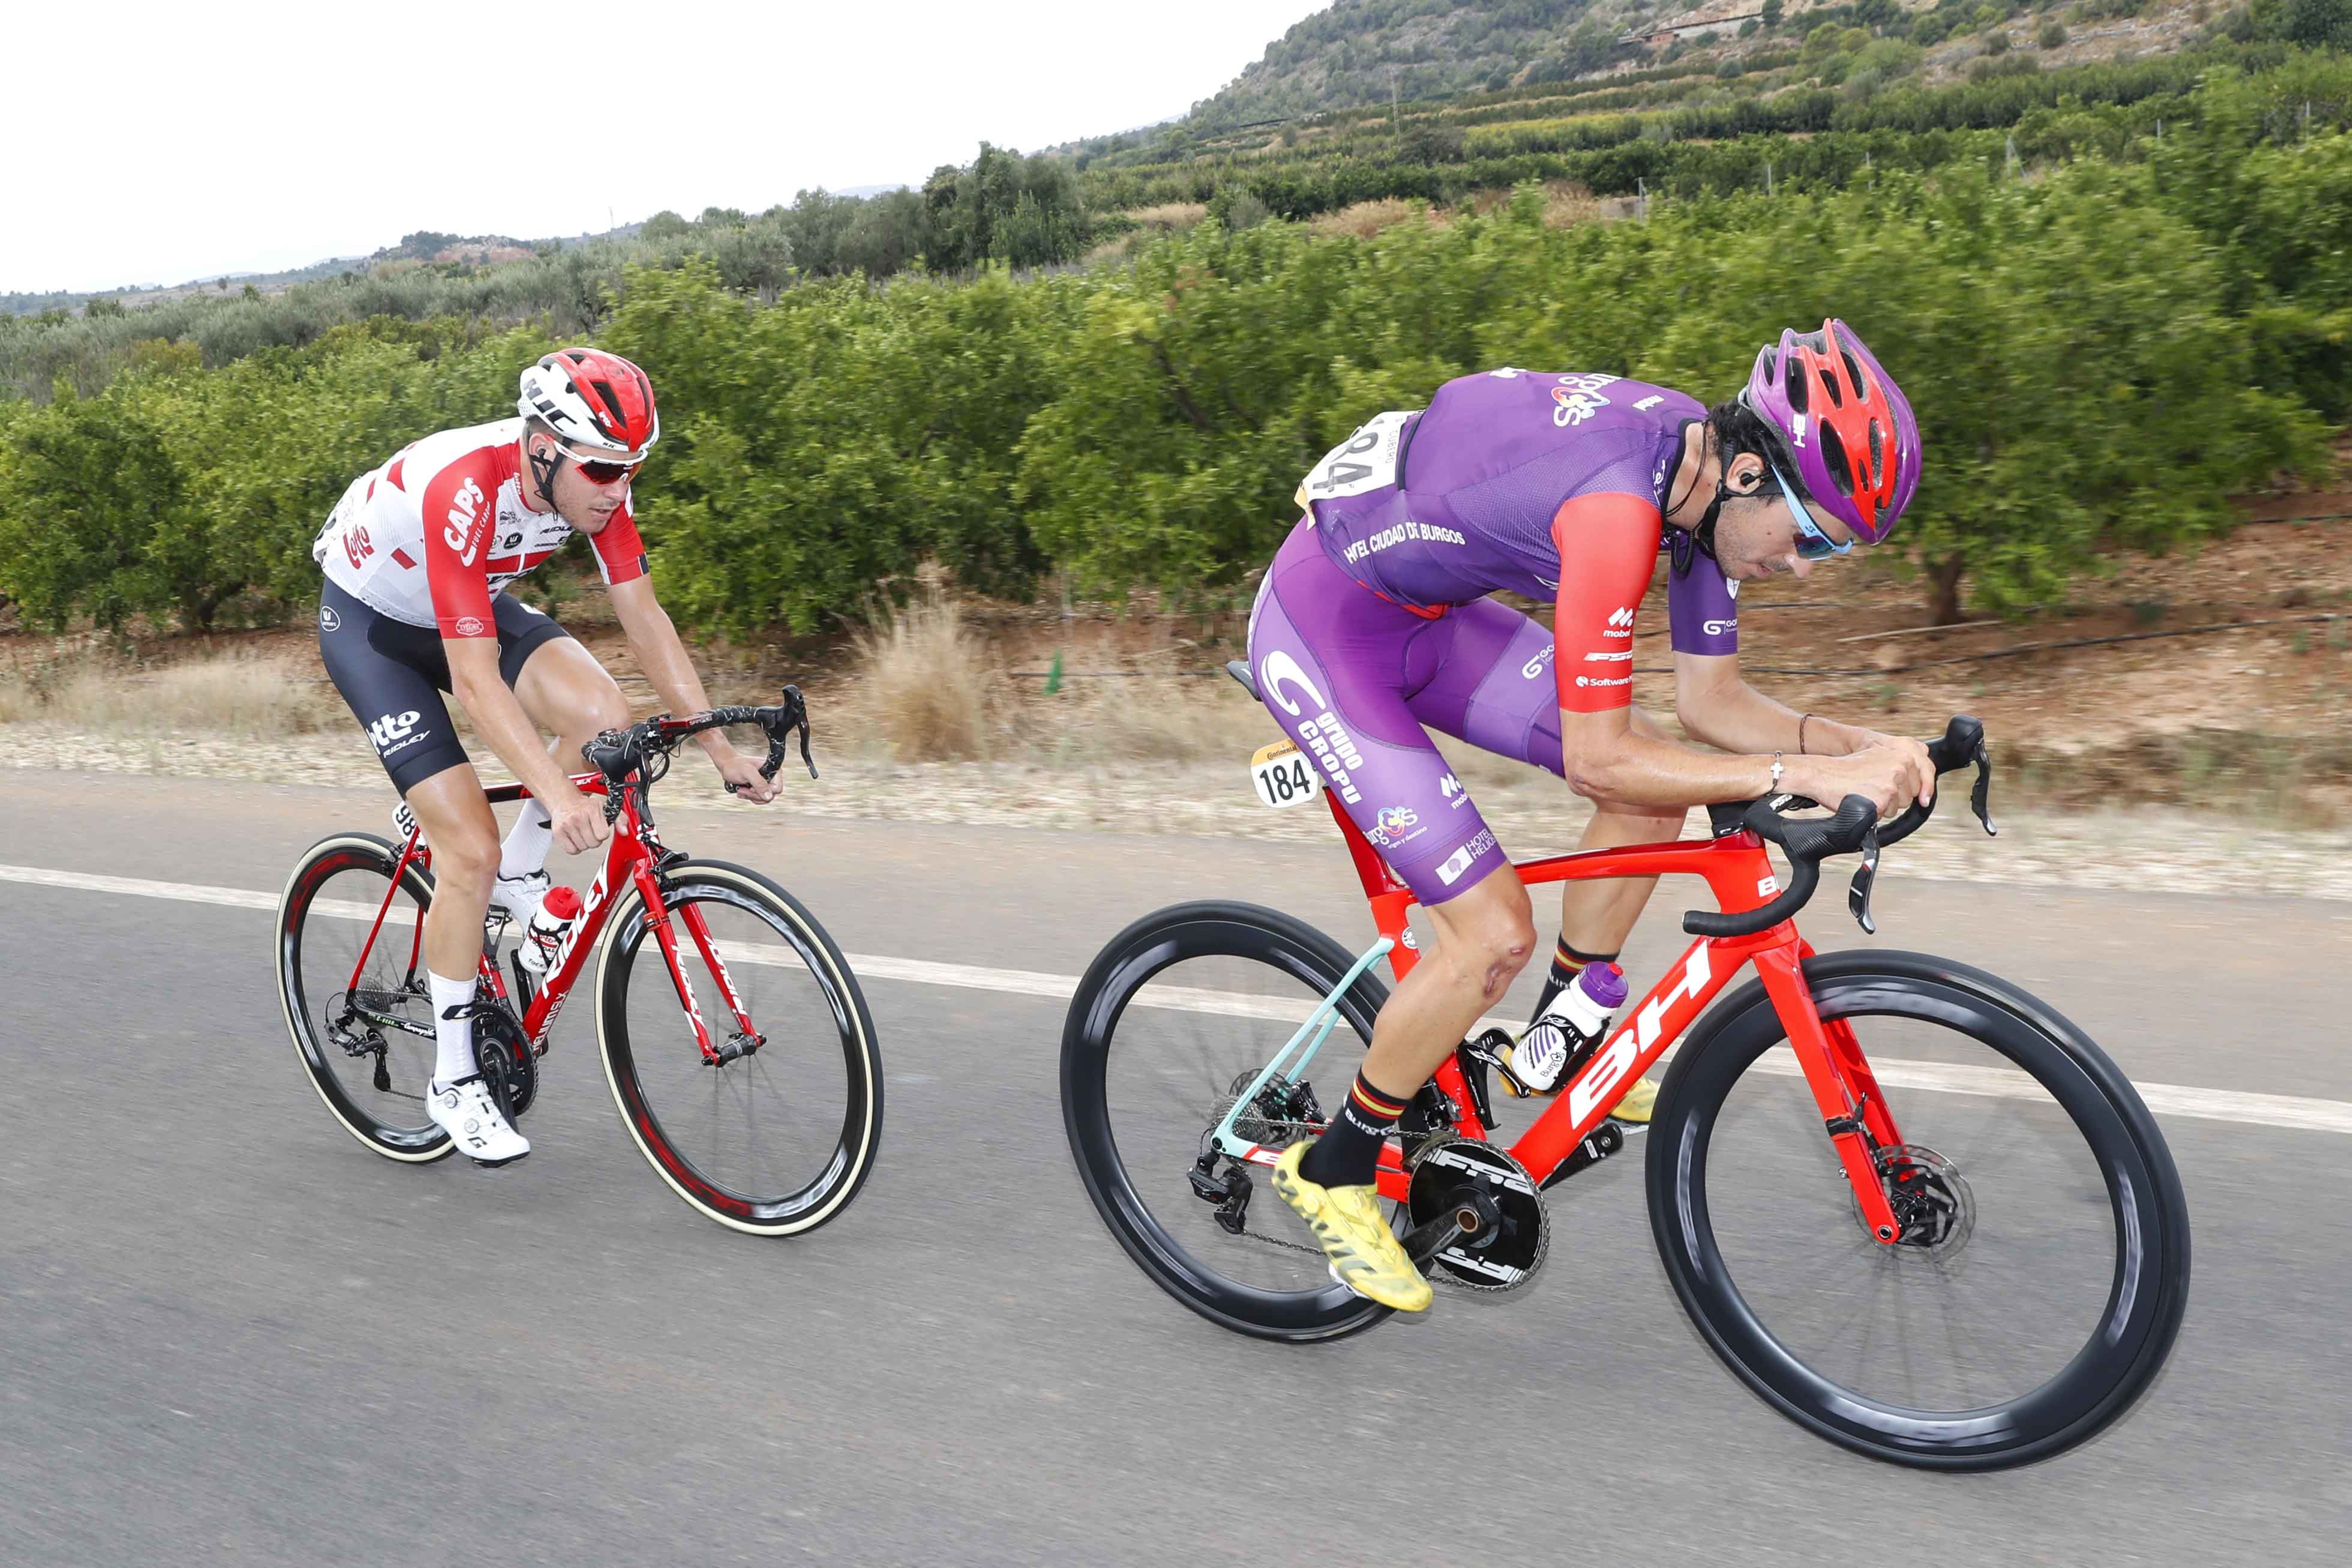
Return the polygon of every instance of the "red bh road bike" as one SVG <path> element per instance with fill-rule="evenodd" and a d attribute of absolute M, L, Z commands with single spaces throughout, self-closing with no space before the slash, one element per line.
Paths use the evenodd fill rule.
<path fill-rule="evenodd" d="M 647 795 L 684 741 L 710 728 L 757 725 L 770 741 L 762 773 L 772 779 L 794 735 L 813 778 L 805 705 L 794 686 L 779 706 L 727 707 L 681 719 L 661 715 L 601 736 L 583 749 L 594 770 L 572 780 L 584 793 L 602 796 L 612 831 L 605 860 L 542 983 L 511 953 L 512 988 L 499 961 L 507 918 L 494 909 L 488 920 L 472 1012 L 477 1059 L 504 1112 L 519 1119 L 537 1099 L 540 1061 L 566 998 L 596 956 L 597 1037 L 609 1086 L 636 1145 L 672 1190 L 708 1218 L 741 1231 L 775 1237 L 809 1231 L 843 1211 L 875 1163 L 882 1118 L 883 1083 L 872 1020 L 854 973 L 828 935 L 782 887 L 751 869 L 666 848 L 657 832 Z M 361 1143 L 393 1160 L 422 1164 L 446 1157 L 453 1146 L 424 1106 L 436 1041 L 422 950 L 423 917 L 433 897 L 432 851 L 402 807 L 403 842 L 359 832 L 336 833 L 311 847 L 295 867 L 281 899 L 278 940 L 279 991 L 297 1052 L 327 1108 Z M 494 804 L 528 798 L 520 784 L 489 789 Z"/>
<path fill-rule="evenodd" d="M 1545 858 L 1517 867 L 1525 883 L 1686 873 L 1703 879 L 1721 908 L 1685 917 L 1695 942 L 1526 1125 L 1506 1130 L 1486 1076 L 1507 1030 L 1466 1040 L 1411 1103 L 1377 1178 L 1408 1248 L 1434 1279 L 1489 1296 L 1524 1289 L 1547 1259 L 1553 1222 L 1542 1194 L 1624 1145 L 1613 1105 L 1679 1040 L 1646 1137 L 1651 1228 L 1671 1286 L 1702 1336 L 1738 1380 L 1801 1427 L 1862 1454 L 1928 1469 L 1992 1469 L 2030 1462 L 2081 1443 L 2123 1414 L 2161 1370 L 2184 1313 L 2189 1267 L 2187 1202 L 2163 1136 L 2125 1075 L 2082 1030 L 2016 986 L 1949 960 L 1872 947 L 1820 956 L 1793 925 L 1829 855 L 1861 853 L 1850 905 L 1867 932 L 1878 850 L 1922 826 L 1926 804 L 1881 827 L 1867 799 L 1854 795 L 1828 819 L 1784 815 L 1813 805 L 1787 796 L 1711 809 L 1715 837 Z M 1354 1077 L 1387 991 L 1372 967 L 1384 956 L 1400 979 L 1419 956 L 1408 917 L 1415 899 L 1334 801 L 1379 936 L 1360 954 L 1279 912 L 1238 902 L 1180 904 L 1138 920 L 1098 955 L 1072 999 L 1061 1056 L 1066 1128 L 1087 1194 L 1125 1250 L 1164 1290 L 1211 1321 L 1258 1338 L 1312 1343 L 1373 1327 L 1388 1312 L 1340 1286 L 1277 1199 L 1253 1205 L 1256 1172 L 1320 1127 Z M 1990 765 L 1977 722 L 1958 718 L 1932 747 L 1940 772 L 1978 766 L 1971 803 L 1989 833 Z M 1782 889 L 1766 843 L 1789 858 Z M 1291 760 L 1302 793 L 1321 788 Z M 1725 992 L 1749 963 L 1757 978 Z"/>

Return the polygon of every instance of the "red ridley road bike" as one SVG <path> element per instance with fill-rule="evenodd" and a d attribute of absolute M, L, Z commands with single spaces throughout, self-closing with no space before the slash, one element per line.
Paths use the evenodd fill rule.
<path fill-rule="evenodd" d="M 781 885 L 743 866 L 693 858 L 662 844 L 647 796 L 686 739 L 712 728 L 756 725 L 770 742 L 762 774 L 772 779 L 794 735 L 814 778 L 804 701 L 788 685 L 780 706 L 725 707 L 681 719 L 661 715 L 601 736 L 583 749 L 593 770 L 572 780 L 583 793 L 602 796 L 612 831 L 604 862 L 542 982 L 520 959 L 520 931 L 501 966 L 507 918 L 494 909 L 487 920 L 472 1014 L 477 1061 L 505 1113 L 519 1120 L 538 1098 L 539 1062 L 565 999 L 596 956 L 597 1034 L 608 1084 L 637 1147 L 674 1191 L 706 1217 L 743 1232 L 781 1237 L 812 1230 L 845 1208 L 874 1166 L 882 1118 L 883 1082 L 872 1021 L 855 975 L 827 933 Z M 427 1164 L 453 1152 L 423 1100 L 436 1060 L 436 1033 L 422 954 L 423 918 L 433 894 L 432 850 L 402 806 L 403 842 L 358 832 L 335 833 L 309 849 L 294 869 L 281 899 L 278 940 L 279 989 L 293 1042 L 311 1082 L 337 1120 L 366 1146 L 395 1161 Z M 521 784 L 488 789 L 493 804 L 527 799 Z"/>
<path fill-rule="evenodd" d="M 1740 1381 L 1801 1427 L 1865 1455 L 1927 1469 L 1992 1469 L 2030 1462 L 2081 1443 L 2123 1414 L 2161 1370 L 2184 1313 L 2189 1269 L 2187 1201 L 2156 1122 L 2120 1070 L 2076 1026 L 2013 985 L 1950 960 L 1869 947 L 1820 956 L 1793 925 L 1830 855 L 1861 854 L 1849 904 L 1867 933 L 1878 852 L 1928 820 L 1925 803 L 1882 827 L 1868 799 L 1852 796 L 1829 818 L 1787 816 L 1814 804 L 1787 796 L 1711 809 L 1715 837 L 1550 857 L 1517 867 L 1525 883 L 1679 874 L 1701 877 L 1720 907 L 1685 917 L 1695 942 L 1524 1126 L 1503 1125 L 1528 1108 L 1490 1099 L 1488 1073 L 1510 1031 L 1494 1027 L 1464 1042 L 1411 1103 L 1377 1177 L 1408 1249 L 1434 1279 L 1490 1297 L 1526 1288 L 1549 1256 L 1552 1220 L 1542 1194 L 1625 1146 L 1611 1112 L 1628 1087 L 1676 1045 L 1647 1134 L 1646 1186 L 1653 1233 L 1673 1290 L 1708 1344 Z M 1318 1249 L 1276 1199 L 1254 1205 L 1257 1171 L 1320 1127 L 1356 1074 L 1387 989 L 1372 968 L 1383 957 L 1400 979 L 1418 958 L 1410 892 L 1333 800 L 1379 936 L 1359 954 L 1276 910 L 1222 901 L 1177 905 L 1136 921 L 1097 956 L 1071 1002 L 1061 1056 L 1066 1127 L 1086 1189 L 1121 1246 L 1156 1283 L 1212 1322 L 1262 1338 L 1310 1343 L 1365 1330 L 1389 1314 L 1331 1280 Z M 1989 833 L 1990 761 L 1976 721 L 1958 718 L 1931 747 L 1939 772 L 1977 766 L 1971 805 Z M 1278 755 L 1269 801 L 1321 792 L 1303 758 Z M 1765 846 L 1787 854 L 1784 889 Z"/>

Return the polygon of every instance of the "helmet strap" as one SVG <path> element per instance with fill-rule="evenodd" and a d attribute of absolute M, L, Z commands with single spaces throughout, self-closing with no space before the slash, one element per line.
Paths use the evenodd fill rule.
<path fill-rule="evenodd" d="M 525 456 L 532 474 L 534 486 L 540 498 L 545 503 L 548 510 L 556 510 L 556 504 L 551 488 L 562 460 L 561 453 L 553 450 L 554 444 L 551 441 L 546 444 L 549 450 L 544 455 L 533 446 L 529 434 L 523 437 Z"/>

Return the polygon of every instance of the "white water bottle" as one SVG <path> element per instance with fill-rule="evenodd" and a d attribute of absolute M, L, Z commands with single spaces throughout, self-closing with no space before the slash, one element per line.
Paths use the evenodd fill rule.
<path fill-rule="evenodd" d="M 1558 1087 L 1572 1065 L 1580 1062 L 1605 1035 L 1618 1008 L 1622 1007 L 1629 994 L 1622 970 L 1616 963 L 1590 965 L 1558 995 L 1504 1058 L 1507 1079 L 1530 1094 L 1548 1094 Z"/>
<path fill-rule="evenodd" d="M 518 955 L 526 970 L 542 977 L 551 971 L 565 937 L 583 909 L 579 894 L 567 885 L 551 888 L 527 923 Z"/>

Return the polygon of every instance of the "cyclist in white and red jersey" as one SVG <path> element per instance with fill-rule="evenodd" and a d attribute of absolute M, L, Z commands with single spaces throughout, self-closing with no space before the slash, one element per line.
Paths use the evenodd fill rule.
<path fill-rule="evenodd" d="M 483 918 L 492 902 L 517 921 L 529 921 L 551 886 L 543 865 L 552 841 L 578 854 L 609 836 L 600 805 L 568 784 L 585 741 L 630 721 L 626 704 L 610 674 L 559 624 L 503 591 L 580 532 L 586 534 L 637 665 L 674 713 L 711 706 L 672 623 L 655 598 L 630 502 L 630 480 L 659 436 L 655 394 L 642 370 L 620 356 L 579 347 L 547 355 L 522 373 L 516 417 L 425 437 L 352 483 L 320 532 L 312 551 L 326 572 L 319 617 L 321 658 L 433 847 L 436 889 L 423 936 L 439 1047 L 428 1105 L 460 1150 L 485 1166 L 510 1163 L 530 1147 L 499 1111 L 474 1062 L 470 1018 Z M 453 694 L 481 738 L 532 795 L 502 844 L 487 799 L 439 694 Z M 712 731 L 699 740 L 727 786 L 762 802 L 776 793 L 750 758 Z M 556 734 L 552 754 L 542 746 L 542 730 Z"/>
<path fill-rule="evenodd" d="M 1884 538 L 1912 497 L 1920 476 L 1919 432 L 1905 397 L 1849 327 L 1832 319 L 1764 347 L 1740 395 L 1711 410 L 1678 391 L 1606 374 L 1496 371 L 1445 382 L 1424 410 L 1381 413 L 1318 465 L 1299 491 L 1303 517 L 1269 567 L 1250 623 L 1250 658 L 1267 709 L 1320 768 L 1339 801 L 1426 909 L 1438 938 L 1381 1010 L 1361 1073 L 1319 1139 L 1287 1149 L 1272 1184 L 1321 1241 L 1341 1282 L 1396 1310 L 1423 1310 L 1432 1296 L 1375 1201 L 1376 1160 L 1406 1103 L 1529 961 L 1537 939 L 1529 899 L 1495 834 L 1430 738 L 1431 728 L 1559 774 L 1596 806 L 1582 848 L 1675 839 L 1689 807 L 1788 790 L 1832 802 L 1859 792 L 1890 811 L 1933 792 L 1934 770 L 1920 743 L 1794 711 L 1748 686 L 1738 673 L 1737 585 L 1766 573 L 1808 574 L 1813 562 Z M 1566 883 L 1559 947 L 1539 1012 L 1586 963 L 1614 958 L 1654 883 L 1634 879 Z M 1710 753 L 1674 744 L 1632 704 L 1635 618 L 1662 552 L 1674 558 L 1667 593 L 1678 717 Z M 1486 596 L 1501 590 L 1555 601 L 1552 629 Z"/>

